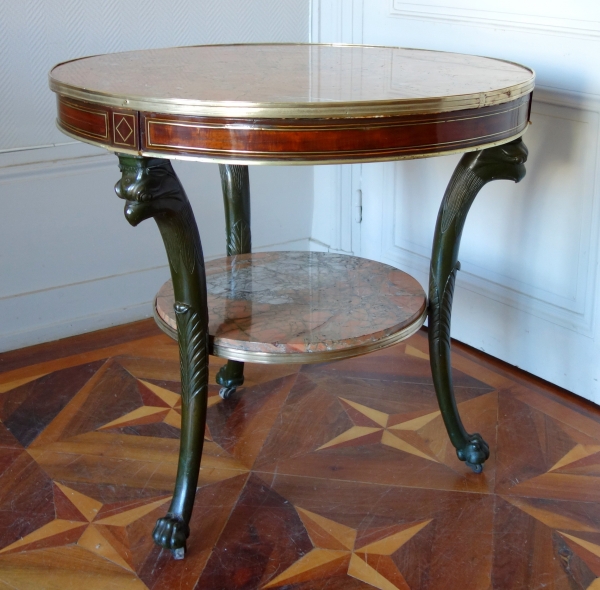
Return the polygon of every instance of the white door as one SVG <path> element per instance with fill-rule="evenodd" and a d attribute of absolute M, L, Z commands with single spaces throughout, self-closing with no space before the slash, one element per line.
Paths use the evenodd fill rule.
<path fill-rule="evenodd" d="M 600 205 L 600 67 L 600 4 L 595 0 L 580 0 L 569 3 L 535 0 L 526 3 L 515 0 L 421 0 L 415 3 L 398 0 L 322 0 L 313 4 L 313 39 L 423 48 L 478 54 L 520 62 L 537 70 L 537 80 L 530 129 L 523 138 L 530 151 L 526 178 L 518 185 L 503 180 L 483 188 L 468 216 L 462 242 L 452 324 L 453 337 L 600 404 L 600 295 L 597 263 Z M 459 155 L 421 160 L 354 166 L 351 173 L 340 171 L 350 193 L 343 196 L 343 181 L 339 183 L 341 194 L 338 226 L 352 229 L 352 252 L 397 266 L 415 275 L 426 288 L 433 233 L 439 204 Z M 362 190 L 362 224 L 355 215 L 358 189 Z M 323 189 L 315 174 L 315 197 Z"/>

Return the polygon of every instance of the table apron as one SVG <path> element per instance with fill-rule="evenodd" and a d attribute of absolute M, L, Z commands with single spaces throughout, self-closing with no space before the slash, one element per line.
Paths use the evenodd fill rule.
<path fill-rule="evenodd" d="M 452 152 L 468 151 L 506 142 L 519 136 L 525 131 L 528 123 L 531 98 L 530 94 L 501 105 L 444 113 L 403 116 L 344 119 L 242 119 L 197 117 L 130 111 L 58 97 L 58 127 L 68 134 L 82 140 L 114 151 L 175 158 L 179 157 L 227 162 L 298 164 L 378 161 L 429 156 Z"/>

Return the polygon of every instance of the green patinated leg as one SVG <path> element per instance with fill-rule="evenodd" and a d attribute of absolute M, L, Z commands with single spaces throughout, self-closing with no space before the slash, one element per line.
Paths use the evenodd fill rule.
<path fill-rule="evenodd" d="M 144 220 L 153 217 L 158 225 L 168 256 L 174 289 L 181 369 L 182 411 L 180 454 L 174 495 L 167 515 L 157 521 L 153 536 L 157 544 L 173 551 L 176 558 L 183 558 L 198 478 L 204 437 L 207 404 L 208 382 L 208 316 L 206 298 L 206 284 L 202 248 L 194 216 L 185 192 L 168 160 L 122 155 L 118 155 L 122 177 L 115 187 L 117 195 L 126 200 L 125 215 L 130 224 L 135 226 Z"/>
<path fill-rule="evenodd" d="M 219 167 L 221 178 L 225 212 L 227 241 L 227 256 L 251 253 L 250 204 L 249 175 L 247 166 L 222 164 Z M 243 384 L 244 380 L 243 374 L 244 362 L 230 360 L 217 372 L 216 381 L 221 386 L 220 395 L 225 399 L 234 393 L 237 387 Z M 232 279 L 232 289 L 236 288 Z"/>
<path fill-rule="evenodd" d="M 438 215 L 434 238 L 430 274 L 429 301 L 429 338 L 430 360 L 434 384 L 441 412 L 450 438 L 460 460 L 464 461 L 477 473 L 481 472 L 485 461 L 489 456 L 488 445 L 478 433 L 470 434 L 466 432 L 459 415 L 453 391 L 450 348 L 450 332 L 452 301 L 456 274 L 460 267 L 458 256 L 461 236 L 468 211 L 481 188 L 489 181 L 503 179 L 519 182 L 525 175 L 525 167 L 528 151 L 520 138 L 508 144 L 465 154 L 461 159 L 446 190 Z"/>

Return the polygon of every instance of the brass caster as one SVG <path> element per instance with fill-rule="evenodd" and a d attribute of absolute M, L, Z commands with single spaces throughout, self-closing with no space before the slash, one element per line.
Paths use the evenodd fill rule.
<path fill-rule="evenodd" d="M 219 392 L 219 396 L 223 399 L 226 400 L 230 398 L 236 390 L 236 387 L 222 387 Z"/>
<path fill-rule="evenodd" d="M 481 464 L 476 464 L 465 461 L 466 465 L 471 468 L 474 473 L 478 474 L 482 473 L 483 469 L 483 465 Z"/>

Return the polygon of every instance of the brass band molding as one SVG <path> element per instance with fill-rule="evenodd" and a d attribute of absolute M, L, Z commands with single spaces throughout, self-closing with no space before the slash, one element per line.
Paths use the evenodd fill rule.
<path fill-rule="evenodd" d="M 530 94 L 533 90 L 535 84 L 533 79 L 518 85 L 492 92 L 434 98 L 328 103 L 271 103 L 267 104 L 223 101 L 217 102 L 165 99 L 156 99 L 107 95 L 70 86 L 50 79 L 50 88 L 60 96 L 106 106 L 166 114 L 213 117 L 252 118 L 299 118 L 389 116 L 448 112 L 493 106 L 506 103 Z"/>
<path fill-rule="evenodd" d="M 307 364 L 318 363 L 355 357 L 389 347 L 407 339 L 418 331 L 424 323 L 427 316 L 427 308 L 426 306 L 421 315 L 414 321 L 403 329 L 388 336 L 357 346 L 333 350 L 320 350 L 312 352 L 287 352 L 283 353 L 250 351 L 223 345 L 214 342 L 211 336 L 211 354 L 218 357 L 236 361 L 269 364 Z M 154 317 L 159 328 L 172 339 L 178 340 L 177 331 L 167 324 L 158 312 L 155 299 L 153 307 Z"/>

